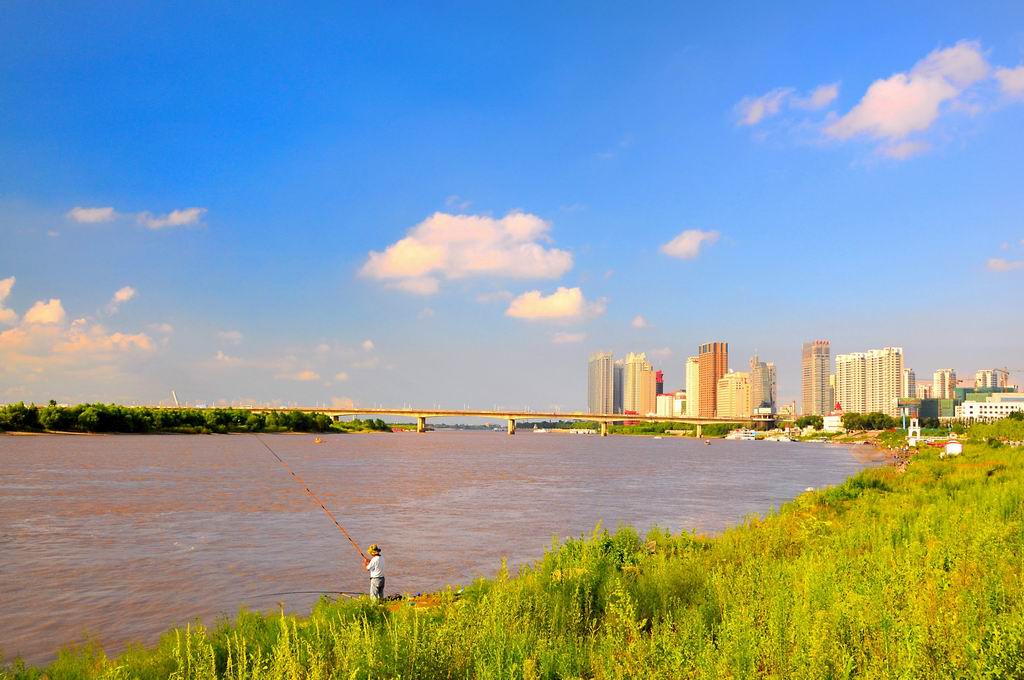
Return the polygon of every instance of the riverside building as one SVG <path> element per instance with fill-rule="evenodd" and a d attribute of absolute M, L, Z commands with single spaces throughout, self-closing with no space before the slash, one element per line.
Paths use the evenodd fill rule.
<path fill-rule="evenodd" d="M 698 417 L 715 417 L 717 406 L 717 396 L 718 382 L 726 373 L 728 369 L 728 342 L 712 342 L 699 345 L 698 360 L 699 379 L 698 394 Z"/>
<path fill-rule="evenodd" d="M 936 370 L 933 375 L 932 388 L 932 393 L 931 397 L 937 399 L 953 399 L 955 396 L 955 389 L 957 386 L 957 377 L 954 369 L 950 368 Z"/>
<path fill-rule="evenodd" d="M 776 373 L 774 362 L 761 362 L 756 354 L 750 360 L 749 365 L 750 369 L 751 401 L 752 409 L 765 408 L 771 413 L 775 412 L 777 397 Z"/>
<path fill-rule="evenodd" d="M 588 413 L 614 413 L 614 360 L 611 352 L 597 352 L 590 356 L 588 364 Z"/>
<path fill-rule="evenodd" d="M 750 374 L 745 372 L 729 372 L 719 379 L 717 387 L 717 399 L 716 408 L 717 416 L 722 418 L 735 417 L 744 418 L 749 417 L 752 411 L 751 400 L 751 385 Z"/>
<path fill-rule="evenodd" d="M 905 368 L 903 374 L 900 397 L 913 398 L 916 396 L 916 375 L 913 369 L 909 368 Z"/>
<path fill-rule="evenodd" d="M 699 366 L 699 360 L 697 356 L 692 356 L 687 358 L 685 366 L 686 415 L 689 417 L 697 417 L 699 414 L 699 387 L 700 383 Z"/>
<path fill-rule="evenodd" d="M 844 412 L 861 413 L 879 412 L 895 417 L 899 416 L 899 407 L 898 403 L 903 385 L 904 360 L 902 347 L 887 347 L 863 352 L 836 355 L 836 399 Z"/>
<path fill-rule="evenodd" d="M 829 413 L 833 406 L 833 395 L 830 386 L 830 344 L 828 340 L 816 340 L 803 343 L 802 354 L 802 378 L 801 403 L 803 415 L 824 415 Z"/>
<path fill-rule="evenodd" d="M 645 415 L 656 413 L 656 392 L 655 373 L 651 364 L 647 361 L 645 353 L 629 353 L 624 364 L 624 391 L 623 400 L 624 412 Z"/>

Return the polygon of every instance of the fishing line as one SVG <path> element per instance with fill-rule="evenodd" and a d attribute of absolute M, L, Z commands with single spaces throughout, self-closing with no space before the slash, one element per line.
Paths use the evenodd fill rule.
<path fill-rule="evenodd" d="M 320 499 L 317 495 L 312 492 L 308 486 L 291 468 L 257 433 L 256 437 L 260 442 L 285 468 L 289 473 L 304 489 L 309 496 L 316 502 L 332 521 L 345 537 L 353 546 L 364 560 L 367 559 L 365 555 L 359 546 Z"/>
<path fill-rule="evenodd" d="M 365 595 L 365 593 L 350 591 L 283 591 L 285 592 L 266 593 L 258 594 L 251 596 L 255 598 L 277 596 L 296 594 L 333 594 L 351 596 L 360 596 Z"/>

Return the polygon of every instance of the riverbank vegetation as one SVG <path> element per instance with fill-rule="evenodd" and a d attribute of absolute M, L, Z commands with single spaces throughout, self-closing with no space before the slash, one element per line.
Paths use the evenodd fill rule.
<path fill-rule="evenodd" d="M 506 572 L 471 585 L 460 595 L 446 591 L 427 608 L 403 602 L 386 608 L 361 599 L 336 602 L 323 599 L 308 617 L 241 612 L 236 619 L 207 629 L 199 624 L 167 633 L 154 649 L 133 648 L 110 660 L 95 646 L 66 651 L 46 670 L 13 664 L 0 673 L 4 680 L 48 678 L 351 678 L 412 677 L 591 678 L 767 677 L 828 678 L 863 677 L 1023 677 L 1024 665 L 1024 450 L 980 442 L 970 443 L 961 457 L 940 461 L 934 448 L 921 451 L 904 471 L 888 466 L 865 470 L 841 485 L 805 493 L 764 518 L 755 517 L 715 538 L 653 530 L 642 538 L 632 529 L 596 530 L 591 536 L 553 545 L 542 560 L 513 577 Z"/>
<path fill-rule="evenodd" d="M 25 432 L 140 433 L 221 433 L 244 432 L 252 433 L 299 432 L 319 433 L 336 432 L 391 431 L 391 426 L 379 419 L 335 421 L 325 414 L 297 411 L 258 413 L 243 409 L 223 408 L 202 409 L 192 408 L 159 408 L 123 406 L 114 404 L 82 404 L 63 407 L 52 402 L 43 408 L 17 403 L 0 407 L 0 430 Z"/>

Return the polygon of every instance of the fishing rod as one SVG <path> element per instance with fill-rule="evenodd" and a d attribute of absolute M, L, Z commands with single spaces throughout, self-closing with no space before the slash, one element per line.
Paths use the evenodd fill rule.
<path fill-rule="evenodd" d="M 316 494 L 311 491 L 309 487 L 291 468 L 257 433 L 256 437 L 260 442 L 285 468 L 294 479 L 303 487 L 306 492 L 321 508 L 333 522 L 334 524 L 357 551 L 364 560 L 368 559 L 359 546 L 339 522 L 334 515 L 325 505 Z"/>
<path fill-rule="evenodd" d="M 365 595 L 365 593 L 350 591 L 283 591 L 285 592 L 263 593 L 251 596 L 257 598 L 266 597 L 287 595 L 296 594 L 331 594 L 351 596 L 360 596 Z"/>

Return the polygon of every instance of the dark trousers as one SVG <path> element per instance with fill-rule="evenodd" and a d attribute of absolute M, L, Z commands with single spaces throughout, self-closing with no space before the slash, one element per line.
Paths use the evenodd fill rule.
<path fill-rule="evenodd" d="M 384 594 L 385 577 L 372 577 L 370 580 L 370 597 L 374 600 L 383 600 Z"/>

